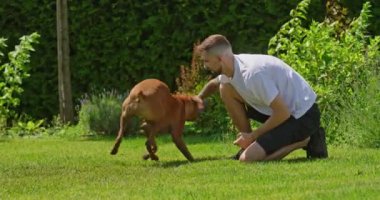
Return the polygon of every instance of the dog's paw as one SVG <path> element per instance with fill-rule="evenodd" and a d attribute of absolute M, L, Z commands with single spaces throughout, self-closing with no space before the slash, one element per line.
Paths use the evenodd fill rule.
<path fill-rule="evenodd" d="M 143 154 L 143 159 L 146 160 L 147 160 L 151 157 L 150 156 L 149 154 L 145 154 L 144 156 Z"/>
<path fill-rule="evenodd" d="M 158 161 L 160 159 L 155 155 L 150 157 L 152 158 L 151 159 L 155 161 Z"/>
<path fill-rule="evenodd" d="M 109 153 L 112 155 L 116 155 L 118 153 L 118 149 L 114 149 L 116 148 L 112 149 L 113 150 Z"/>

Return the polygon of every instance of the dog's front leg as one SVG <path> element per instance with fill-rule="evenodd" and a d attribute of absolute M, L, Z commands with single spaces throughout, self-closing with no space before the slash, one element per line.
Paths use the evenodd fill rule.
<path fill-rule="evenodd" d="M 181 123 L 177 124 L 172 127 L 171 135 L 172 135 L 173 142 L 174 142 L 176 146 L 186 158 L 190 161 L 194 161 L 194 160 L 193 156 L 192 156 L 183 140 L 182 135 L 184 127 L 184 121 Z"/>

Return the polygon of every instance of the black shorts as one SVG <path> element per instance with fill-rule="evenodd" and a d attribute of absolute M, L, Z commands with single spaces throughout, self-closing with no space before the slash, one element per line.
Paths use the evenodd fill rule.
<path fill-rule="evenodd" d="M 317 104 L 313 104 L 313 106 L 300 118 L 296 119 L 292 116 L 290 117 L 284 122 L 278 126 L 260 136 L 256 141 L 265 151 L 267 155 L 269 155 L 283 147 L 287 146 L 294 143 L 304 140 L 315 132 L 319 130 L 320 124 L 320 112 Z M 270 117 L 259 112 L 253 108 L 247 105 L 246 109 L 248 118 L 255 120 L 259 122 L 263 123 Z"/>

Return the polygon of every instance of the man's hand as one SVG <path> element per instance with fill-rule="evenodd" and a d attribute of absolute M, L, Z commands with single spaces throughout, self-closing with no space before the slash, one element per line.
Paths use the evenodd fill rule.
<path fill-rule="evenodd" d="M 239 132 L 238 137 L 233 143 L 233 144 L 238 146 L 242 148 L 243 149 L 245 149 L 257 139 L 256 134 L 253 132 L 249 133 L 240 133 Z"/>
<path fill-rule="evenodd" d="M 194 101 L 197 103 L 198 111 L 202 112 L 205 108 L 205 103 L 203 99 L 198 96 L 193 96 L 192 99 Z"/>

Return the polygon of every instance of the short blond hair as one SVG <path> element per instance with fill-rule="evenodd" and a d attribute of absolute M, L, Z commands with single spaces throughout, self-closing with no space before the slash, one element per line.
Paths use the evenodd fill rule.
<path fill-rule="evenodd" d="M 213 34 L 215 35 L 211 35 L 204 40 L 201 44 L 197 46 L 197 51 L 201 53 L 204 52 L 206 52 L 210 54 L 219 55 L 223 54 L 227 52 L 232 53 L 232 48 L 230 43 L 225 36 L 218 34 Z"/>

